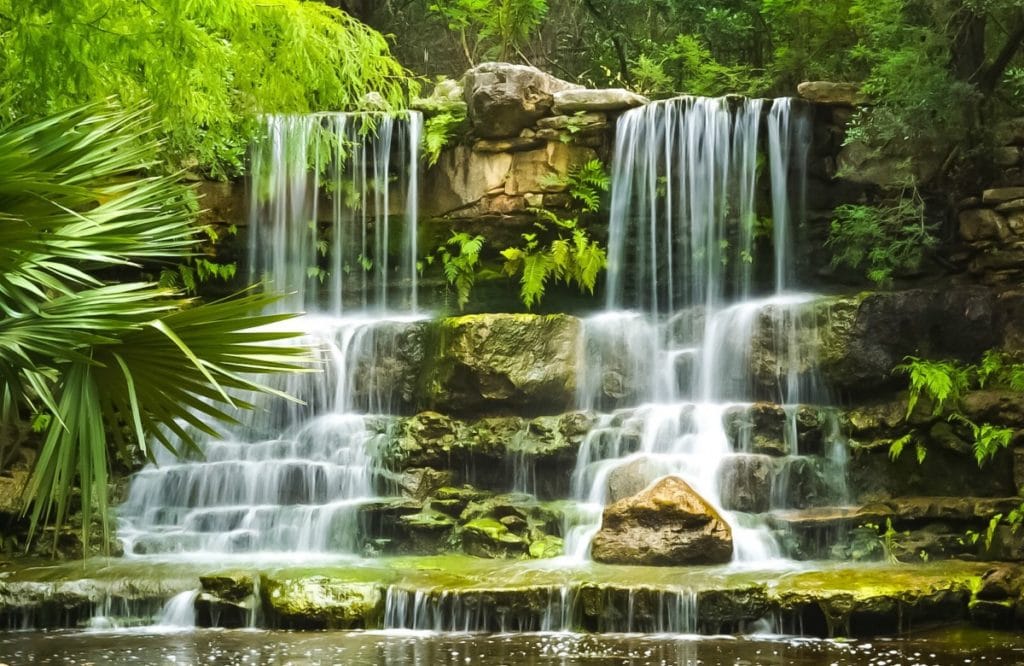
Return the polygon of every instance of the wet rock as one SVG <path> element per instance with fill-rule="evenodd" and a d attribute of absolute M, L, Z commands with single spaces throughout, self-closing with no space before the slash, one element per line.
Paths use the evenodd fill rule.
<path fill-rule="evenodd" d="M 787 455 L 790 451 L 784 440 L 785 413 L 780 405 L 769 403 L 756 403 L 750 406 L 730 407 L 723 416 L 723 422 L 726 432 L 733 444 L 733 448 L 740 451 L 777 456 Z"/>
<path fill-rule="evenodd" d="M 981 578 L 981 584 L 976 593 L 977 599 L 992 601 L 998 601 L 1012 598 L 1015 599 L 1021 594 L 1022 572 L 1019 566 L 1007 565 L 1000 565 L 986 571 Z"/>
<path fill-rule="evenodd" d="M 972 624 L 989 629 L 1012 629 L 1015 625 L 1015 605 L 1013 600 L 991 601 L 978 599 L 970 602 L 969 607 L 969 616 Z"/>
<path fill-rule="evenodd" d="M 760 513 L 768 510 L 771 502 L 773 474 L 772 458 L 762 454 L 739 454 L 725 458 L 718 472 L 718 484 L 722 491 L 722 507 L 727 510 L 754 513 Z"/>
<path fill-rule="evenodd" d="M 800 97 L 809 101 L 822 104 L 853 106 L 867 103 L 868 97 L 860 93 L 860 85 L 855 83 L 820 81 L 807 81 L 799 84 L 796 91 Z"/>
<path fill-rule="evenodd" d="M 592 542 L 592 555 L 595 561 L 607 563 L 666 566 L 675 565 L 721 563 L 731 560 L 733 547 L 731 529 L 708 502 L 701 497 L 684 481 L 677 477 L 666 477 L 650 488 L 638 494 L 615 503 L 605 509 L 601 528 Z"/>
<path fill-rule="evenodd" d="M 455 519 L 443 513 L 435 511 L 425 511 L 399 517 L 398 521 L 402 537 L 393 549 L 397 553 L 433 554 L 451 549 L 454 541 L 453 534 L 457 523 Z"/>
<path fill-rule="evenodd" d="M 962 211 L 959 215 L 959 229 L 961 237 L 965 240 L 971 242 L 985 240 L 1003 240 L 1009 236 L 1009 229 L 1003 216 L 993 210 L 986 208 L 975 209 Z"/>
<path fill-rule="evenodd" d="M 507 527 L 500 522 L 490 518 L 478 518 L 467 523 L 463 526 L 462 537 L 463 550 L 470 555 L 487 558 L 502 558 L 512 556 L 520 556 L 528 553 L 529 545 L 527 540 L 510 532 Z"/>
<path fill-rule="evenodd" d="M 422 402 L 445 411 L 466 412 L 517 409 L 551 414 L 565 411 L 573 402 L 576 384 L 576 346 L 580 331 L 578 319 L 563 315 L 484 314 L 445 319 L 440 322 L 439 347 L 429 370 Z"/>
<path fill-rule="evenodd" d="M 974 360 L 984 351 L 998 344 L 1000 335 L 994 298 L 990 290 L 970 287 L 949 289 L 944 291 L 916 290 L 871 293 L 852 298 L 827 299 L 814 304 L 820 340 L 817 351 L 822 373 L 832 387 L 859 395 L 868 395 L 877 388 L 902 384 L 905 380 L 892 374 L 892 369 L 908 355 L 935 358 L 949 357 Z"/>
<path fill-rule="evenodd" d="M 645 489 L 657 478 L 664 475 L 663 469 L 647 457 L 641 457 L 616 468 L 609 473 L 607 481 L 608 502 L 614 502 L 635 495 Z"/>
<path fill-rule="evenodd" d="M 292 578 L 280 578 L 264 575 L 261 579 L 260 587 L 264 608 L 271 626 L 296 629 L 355 629 L 379 627 L 384 608 L 384 589 L 375 584 L 344 582 L 324 576 L 308 576 Z"/>
<path fill-rule="evenodd" d="M 453 472 L 449 470 L 441 470 L 428 467 L 424 468 L 411 468 L 404 471 L 400 479 L 400 486 L 403 494 L 420 501 L 424 500 L 438 489 L 452 484 L 454 476 Z"/>
<path fill-rule="evenodd" d="M 643 105 L 649 102 L 647 98 L 627 90 L 621 89 L 575 89 L 558 91 L 554 95 L 554 104 L 552 110 L 554 114 L 565 114 L 580 111 L 619 111 Z"/>
<path fill-rule="evenodd" d="M 253 594 L 254 588 L 254 576 L 249 572 L 231 572 L 211 575 L 205 575 L 198 577 L 203 591 L 224 600 L 236 602 L 241 601 Z"/>
<path fill-rule="evenodd" d="M 1008 390 L 977 390 L 965 394 L 962 401 L 962 410 L 967 417 L 976 422 L 990 422 L 1015 427 L 1024 427 L 1024 403 L 1019 392 Z"/>
<path fill-rule="evenodd" d="M 1024 198 L 1024 187 L 1009 187 L 1005 188 L 996 188 L 985 190 L 982 194 L 982 200 L 984 204 L 991 205 L 996 205 L 1008 202 L 1014 200 Z"/>
<path fill-rule="evenodd" d="M 490 62 L 481 64 L 466 72 L 463 81 L 466 102 L 474 133 L 479 137 L 488 138 L 514 137 L 537 120 L 551 112 L 556 92 L 574 89 L 580 86 L 560 80 L 533 67 L 503 63 Z"/>
<path fill-rule="evenodd" d="M 740 587 L 703 591 L 698 594 L 697 601 L 699 620 L 707 633 L 717 634 L 726 631 L 737 631 L 744 622 L 752 622 L 765 616 L 769 610 L 769 601 L 766 587 L 762 585 L 752 585 L 748 587 Z"/>
<path fill-rule="evenodd" d="M 558 557 L 562 555 L 564 550 L 564 541 L 559 537 L 551 535 L 545 535 L 545 536 L 531 543 L 528 551 L 531 558 L 540 559 Z"/>

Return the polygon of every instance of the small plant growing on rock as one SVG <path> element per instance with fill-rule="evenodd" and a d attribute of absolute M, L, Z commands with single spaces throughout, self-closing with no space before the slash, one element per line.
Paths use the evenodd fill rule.
<path fill-rule="evenodd" d="M 932 361 L 911 356 L 905 358 L 905 363 L 896 366 L 895 372 L 909 377 L 907 418 L 913 413 L 922 396 L 931 403 L 931 416 L 946 414 L 946 420 L 964 427 L 971 433 L 974 456 L 980 468 L 991 461 L 998 452 L 1011 444 L 1014 434 L 1014 429 L 989 423 L 977 423 L 962 413 L 962 401 L 964 394 L 974 387 L 1003 387 L 1015 391 L 1024 391 L 1024 364 L 1016 362 L 1004 353 L 990 349 L 984 355 L 980 364 L 964 364 L 949 360 Z M 891 442 L 889 454 L 893 460 L 898 459 L 909 444 L 914 443 L 918 463 L 925 461 L 927 450 L 924 443 L 914 431 Z"/>

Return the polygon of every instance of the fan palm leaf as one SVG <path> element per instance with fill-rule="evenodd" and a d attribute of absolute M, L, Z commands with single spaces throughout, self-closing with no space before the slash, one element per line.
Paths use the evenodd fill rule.
<path fill-rule="evenodd" d="M 110 451 L 136 445 L 152 459 L 154 443 L 179 453 L 198 450 L 197 435 L 217 436 L 218 426 L 237 422 L 239 410 L 254 407 L 250 394 L 276 392 L 257 378 L 264 374 L 302 370 L 308 360 L 304 349 L 280 343 L 295 336 L 278 325 L 290 315 L 263 314 L 274 296 L 256 293 L 212 303 L 198 303 L 150 282 L 111 283 L 100 275 L 148 263 L 183 261 L 195 248 L 191 192 L 172 177 L 141 177 L 155 149 L 145 111 L 128 112 L 95 104 L 34 122 L 0 128 L 0 410 L 6 423 L 28 412 L 50 415 L 28 489 L 32 533 L 47 521 L 62 526 L 69 517 L 73 492 L 79 491 L 85 540 L 95 512 L 108 542 L 107 493 Z"/>

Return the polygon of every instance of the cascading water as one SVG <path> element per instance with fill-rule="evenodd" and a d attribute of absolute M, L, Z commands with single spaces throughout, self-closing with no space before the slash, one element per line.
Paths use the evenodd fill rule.
<path fill-rule="evenodd" d="M 303 343 L 316 351 L 323 372 L 284 376 L 278 388 L 304 402 L 298 404 L 279 401 L 245 415 L 245 425 L 232 429 L 226 438 L 203 443 L 201 454 L 179 460 L 166 451 L 136 476 L 120 513 L 120 536 L 129 555 L 293 554 L 354 553 L 357 547 L 357 508 L 374 496 L 372 450 L 378 434 L 366 424 L 370 414 L 391 414 L 400 408 L 402 388 L 380 371 L 381 360 L 402 357 L 416 313 L 417 164 L 422 118 L 415 112 L 402 119 L 380 114 L 335 114 L 266 117 L 265 137 L 252 151 L 251 272 L 285 295 L 279 308 L 310 313 L 285 325 L 305 332 Z"/>
<path fill-rule="evenodd" d="M 794 282 L 790 248 L 794 226 L 802 212 L 803 176 L 808 140 L 806 121 L 792 110 L 790 99 L 775 99 L 766 115 L 762 99 L 684 97 L 651 104 L 628 112 L 619 119 L 613 163 L 606 312 L 584 321 L 578 406 L 584 409 L 619 409 L 600 420 L 581 447 L 571 486 L 579 508 L 566 524 L 566 553 L 584 558 L 610 496 L 610 476 L 620 470 L 650 480 L 668 474 L 679 475 L 724 512 L 733 529 L 735 561 L 764 562 L 780 557 L 779 548 L 756 514 L 770 508 L 767 496 L 756 511 L 733 497 L 736 473 L 754 464 L 788 467 L 761 455 L 754 461 L 728 423 L 758 399 L 784 405 L 787 454 L 799 454 L 796 420 L 798 403 L 825 401 L 811 371 L 800 372 L 799 310 L 812 296 L 788 292 Z M 764 153 L 768 155 L 771 219 L 760 218 L 758 179 Z M 765 261 L 760 236 L 772 239 L 771 262 Z M 776 487 L 772 496 L 787 497 L 785 489 Z M 786 474 L 775 474 L 778 487 Z"/>

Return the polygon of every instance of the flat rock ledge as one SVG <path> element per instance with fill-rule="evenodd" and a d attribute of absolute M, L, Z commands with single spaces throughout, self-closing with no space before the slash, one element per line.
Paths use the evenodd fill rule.
<path fill-rule="evenodd" d="M 199 626 L 239 626 L 255 617 L 262 626 L 303 630 L 400 628 L 456 630 L 501 631 L 539 629 L 599 632 L 634 631 L 724 633 L 748 631 L 756 623 L 772 617 L 774 630 L 814 636 L 872 636 L 895 635 L 927 626 L 973 624 L 988 627 L 1015 628 L 1021 616 L 1021 570 L 1017 566 L 957 561 L 906 565 L 827 565 L 819 571 L 762 572 L 738 571 L 725 567 L 656 568 L 591 565 L 563 569 L 537 568 L 524 564 L 495 566 L 474 557 L 377 561 L 365 567 L 328 566 L 267 571 L 223 571 L 192 579 L 158 580 L 161 570 L 127 582 L 115 566 L 102 571 L 109 578 L 62 581 L 18 580 L 17 573 L 0 582 L 0 614 L 9 626 L 45 628 L 87 626 L 98 608 L 146 611 L 158 615 L 161 602 L 193 586 Z"/>

